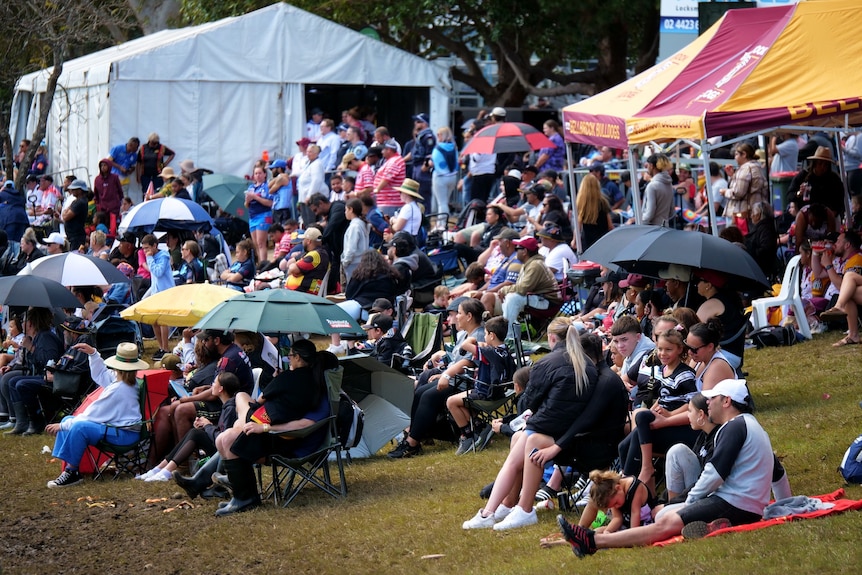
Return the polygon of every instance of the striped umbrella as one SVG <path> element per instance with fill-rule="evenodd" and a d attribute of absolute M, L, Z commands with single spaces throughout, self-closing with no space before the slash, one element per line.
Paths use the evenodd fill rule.
<path fill-rule="evenodd" d="M 42 257 L 28 264 L 17 275 L 33 275 L 53 280 L 64 286 L 82 286 L 105 285 L 122 282 L 127 283 L 132 281 L 109 262 L 92 256 L 70 252 Z"/>
<path fill-rule="evenodd" d="M 545 148 L 552 148 L 556 145 L 541 132 L 532 126 L 523 123 L 513 122 L 504 122 L 485 127 L 477 132 L 468 143 L 462 153 L 469 154 L 473 153 L 484 154 L 523 152 Z"/>
<path fill-rule="evenodd" d="M 118 234 L 129 232 L 138 234 L 156 231 L 183 230 L 193 231 L 198 229 L 202 226 L 214 227 L 214 222 L 206 211 L 195 202 L 178 198 L 168 197 L 143 202 L 133 207 L 123 219 L 118 228 Z"/>

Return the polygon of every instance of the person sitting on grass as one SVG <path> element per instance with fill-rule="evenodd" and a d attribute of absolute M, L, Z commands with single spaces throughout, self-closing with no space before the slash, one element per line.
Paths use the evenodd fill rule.
<path fill-rule="evenodd" d="M 654 450 L 661 452 L 676 443 L 694 444 L 696 433 L 688 426 L 687 405 L 690 398 L 696 392 L 695 371 L 685 363 L 685 348 L 684 343 L 687 333 L 682 326 L 657 333 L 657 355 L 661 365 L 650 367 L 649 389 L 643 406 L 633 412 L 634 429 L 620 444 L 619 450 L 624 475 L 634 474 L 654 492 L 655 486 L 653 455 Z"/>
<path fill-rule="evenodd" d="M 80 461 L 87 448 L 103 439 L 119 444 L 127 445 L 136 441 L 140 435 L 141 408 L 137 386 L 137 370 L 149 369 L 149 364 L 139 359 L 137 347 L 134 343 L 120 343 L 117 348 L 117 354 L 103 361 L 96 349 L 86 343 L 78 343 L 74 348 L 88 355 L 91 377 L 96 384 L 103 388 L 101 395 L 78 415 L 67 416 L 59 423 L 51 423 L 45 429 L 46 433 L 57 436 L 52 455 L 66 463 L 64 471 L 55 479 L 47 482 L 47 488 L 67 487 L 81 482 L 83 478 L 78 470 Z M 117 373 L 112 374 L 108 367 Z"/>
<path fill-rule="evenodd" d="M 651 522 L 651 497 L 648 488 L 634 476 L 624 476 L 614 471 L 593 470 L 589 475 L 592 486 L 590 490 L 590 499 L 581 517 L 580 523 L 590 525 L 596 518 L 600 509 L 610 513 L 611 519 L 607 525 L 597 528 L 596 533 L 611 533 L 625 529 L 636 527 Z"/>
<path fill-rule="evenodd" d="M 504 319 L 500 316 L 489 319 L 485 324 L 485 343 L 465 344 L 464 349 L 473 353 L 478 366 L 475 388 L 450 396 L 446 401 L 446 406 L 461 433 L 456 455 L 461 455 L 475 448 L 476 436 L 471 422 L 472 416 L 470 410 L 465 404 L 465 399 L 488 400 L 501 398 L 504 392 L 501 384 L 509 381 L 515 370 L 514 360 L 504 341 L 508 328 Z"/>
<path fill-rule="evenodd" d="M 506 530 L 538 523 L 534 502 L 544 467 L 561 451 L 554 441 L 565 435 L 584 413 L 595 390 L 598 377 L 597 369 L 583 350 L 577 328 L 570 325 L 564 339 L 557 344 L 552 352 L 533 366 L 528 387 L 520 404 L 532 413 L 524 430 L 513 435 L 510 451 L 496 478 L 495 483 L 485 507 L 477 512 L 475 516 L 462 524 L 463 529 L 492 528 L 496 530 Z M 511 510 L 502 505 L 505 498 L 519 491 L 521 498 Z"/>
<path fill-rule="evenodd" d="M 162 482 L 170 480 L 179 465 L 199 450 L 203 450 L 210 457 L 217 452 L 215 444 L 216 437 L 226 429 L 233 426 L 237 418 L 235 400 L 235 396 L 239 389 L 239 380 L 234 373 L 222 372 L 213 381 L 211 387 L 211 393 L 219 399 L 223 405 L 217 424 L 205 417 L 196 417 L 194 426 L 162 461 L 148 472 L 136 478 L 148 482 Z"/>
<path fill-rule="evenodd" d="M 721 427 L 716 434 L 713 456 L 688 494 L 683 508 L 660 514 L 655 523 L 613 533 L 597 533 L 587 528 L 571 524 L 561 515 L 557 516 L 561 531 L 578 557 L 593 554 L 600 548 L 629 547 L 646 545 L 682 534 L 687 538 L 698 538 L 721 528 L 760 521 L 765 506 L 769 503 L 774 456 L 768 435 L 751 413 L 751 397 L 745 381 L 728 379 L 718 383 L 714 388 L 702 393 L 708 399 L 709 418 Z"/>

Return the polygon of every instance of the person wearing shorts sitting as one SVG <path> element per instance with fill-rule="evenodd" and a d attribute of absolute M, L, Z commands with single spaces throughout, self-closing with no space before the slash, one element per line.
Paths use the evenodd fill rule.
<path fill-rule="evenodd" d="M 708 400 L 709 419 L 721 426 L 715 436 L 715 445 L 712 458 L 707 462 L 698 480 L 689 492 L 683 507 L 660 514 L 654 524 L 613 533 L 597 533 L 584 527 L 570 524 L 562 515 L 557 516 L 561 531 L 578 557 L 595 553 L 598 548 L 627 547 L 646 545 L 681 534 L 688 538 L 698 538 L 720 528 L 760 521 L 765 506 L 769 503 L 773 477 L 774 457 L 769 437 L 752 414 L 751 399 L 745 380 L 737 379 L 725 379 L 712 388 L 701 392 Z"/>

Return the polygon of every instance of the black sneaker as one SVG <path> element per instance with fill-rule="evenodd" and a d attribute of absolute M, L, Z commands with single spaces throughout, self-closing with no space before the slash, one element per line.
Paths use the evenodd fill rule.
<path fill-rule="evenodd" d="M 578 557 L 581 558 L 588 554 L 593 554 L 597 551 L 593 531 L 574 524 L 570 524 L 563 515 L 558 515 L 557 519 L 562 535 L 572 546 L 573 553 Z"/>
<path fill-rule="evenodd" d="M 152 359 L 155 361 L 161 360 L 167 353 L 165 350 L 160 349 L 152 355 Z"/>
<path fill-rule="evenodd" d="M 486 425 L 479 434 L 474 447 L 477 452 L 485 449 L 493 437 L 494 435 L 493 429 L 491 425 Z"/>
<path fill-rule="evenodd" d="M 456 451 L 456 455 L 462 455 L 474 449 L 475 437 L 472 435 L 468 437 L 462 437 L 460 438 L 458 447 Z"/>
<path fill-rule="evenodd" d="M 76 470 L 71 471 L 67 470 L 61 473 L 56 479 L 47 482 L 47 488 L 66 487 L 75 485 L 83 481 L 83 476 Z"/>
<path fill-rule="evenodd" d="M 422 447 L 420 443 L 415 446 L 411 446 L 405 439 L 394 449 L 387 454 L 388 457 L 393 459 L 410 457 L 422 454 Z"/>
<path fill-rule="evenodd" d="M 682 534 L 685 539 L 700 539 L 718 530 L 728 528 L 732 526 L 731 522 L 725 518 L 720 518 L 708 523 L 701 521 L 694 521 L 684 526 L 682 530 Z"/>

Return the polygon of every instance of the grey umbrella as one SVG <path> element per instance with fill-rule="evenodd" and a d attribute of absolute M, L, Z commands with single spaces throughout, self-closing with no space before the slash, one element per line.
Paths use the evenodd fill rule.
<path fill-rule="evenodd" d="M 74 308 L 81 307 L 80 301 L 65 287 L 56 281 L 32 275 L 18 275 L 14 276 L 0 277 L 0 304 L 11 306 L 29 306 L 51 308 L 61 307 L 66 308 Z"/>

